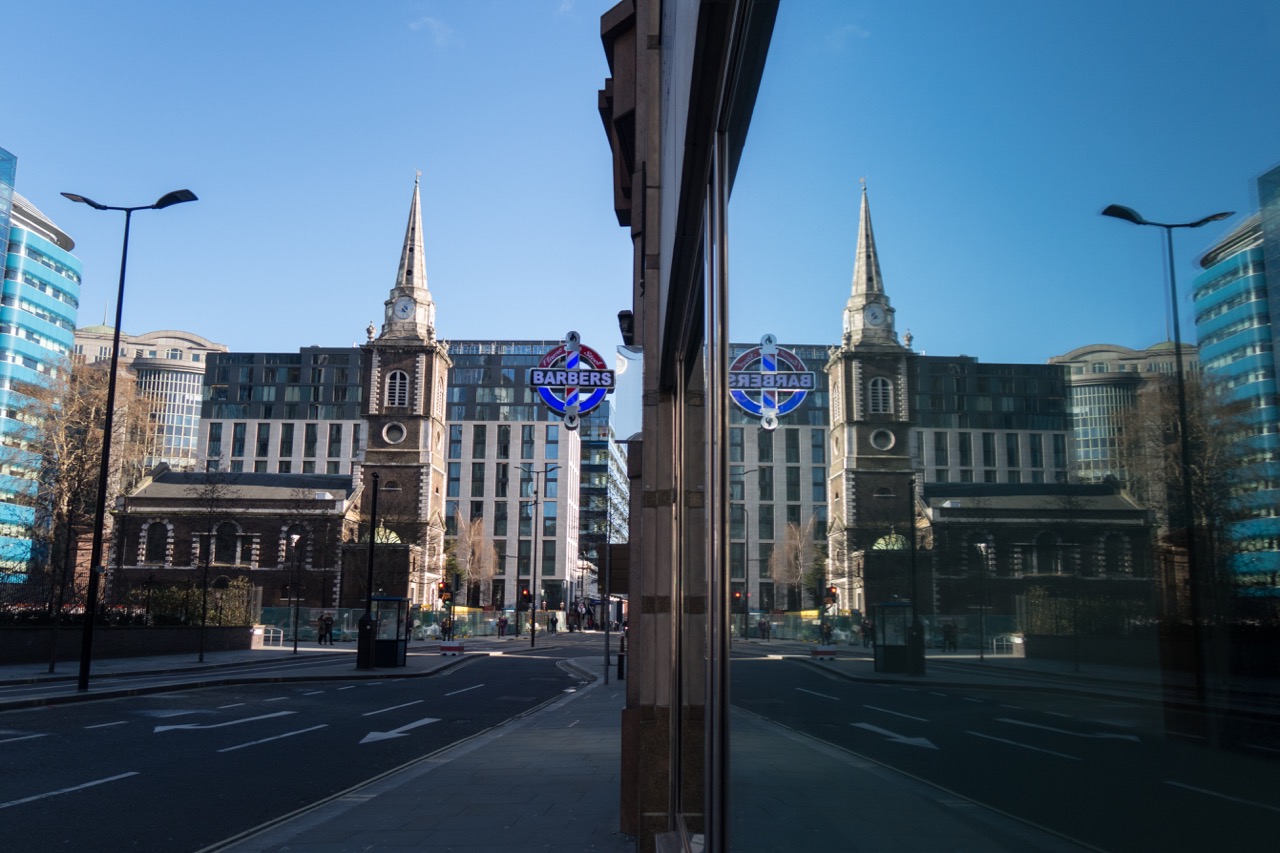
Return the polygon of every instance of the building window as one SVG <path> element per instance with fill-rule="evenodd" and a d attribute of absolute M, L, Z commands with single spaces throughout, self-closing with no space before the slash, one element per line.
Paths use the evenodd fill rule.
<path fill-rule="evenodd" d="M 293 447 L 295 427 L 294 423 L 283 423 L 281 426 L 278 455 L 283 458 L 292 456 L 293 452 Z"/>
<path fill-rule="evenodd" d="M 868 411 L 873 414 L 887 414 L 892 412 L 892 386 L 888 379 L 881 377 L 871 379 L 868 386 Z"/>
<path fill-rule="evenodd" d="M 484 497 L 485 464 L 482 462 L 473 462 L 471 465 L 471 484 L 470 493 L 472 497 Z"/>
<path fill-rule="evenodd" d="M 168 545 L 168 528 L 165 523 L 154 522 L 147 526 L 146 536 L 145 563 L 161 565 L 166 564 Z"/>
<path fill-rule="evenodd" d="M 309 458 L 315 458 L 318 439 L 318 423 L 306 423 L 304 426 L 304 443 L 303 456 Z"/>
<path fill-rule="evenodd" d="M 460 482 L 461 476 L 460 463 L 454 462 L 449 462 L 448 466 L 447 497 L 458 497 L 460 493 Z"/>
<path fill-rule="evenodd" d="M 535 448 L 535 425 L 521 425 L 521 459 L 533 459 Z"/>
<path fill-rule="evenodd" d="M 268 423 L 259 423 L 256 427 L 256 440 L 255 457 L 265 457 L 269 455 L 270 435 L 270 429 L 271 425 Z"/>
<path fill-rule="evenodd" d="M 222 453 L 222 423 L 218 422 L 212 422 L 209 427 L 206 457 L 211 460 L 215 460 L 221 457 Z"/>
<path fill-rule="evenodd" d="M 509 463 L 497 463 L 495 474 L 495 497 L 504 498 L 508 497 L 509 479 Z"/>
<path fill-rule="evenodd" d="M 558 434 L 559 426 L 555 424 L 550 424 L 545 427 L 545 459 L 558 459 Z"/>
<path fill-rule="evenodd" d="M 408 373 L 396 369 L 388 374 L 386 382 L 386 388 L 385 405 L 389 407 L 408 407 Z"/>
<path fill-rule="evenodd" d="M 510 459 L 511 428 L 510 425 L 504 424 L 497 425 L 497 459 Z"/>
<path fill-rule="evenodd" d="M 473 424 L 472 455 L 472 459 L 484 459 L 487 453 L 487 426 L 483 424 Z"/>
<path fill-rule="evenodd" d="M 1018 433 L 1005 433 L 1006 455 L 1006 463 L 1008 467 L 1012 469 L 1020 467 L 1020 461 Z"/>
<path fill-rule="evenodd" d="M 336 458 L 341 456 L 341 449 L 343 428 L 341 424 L 329 424 L 327 455 L 330 458 Z"/>
<path fill-rule="evenodd" d="M 277 473 L 287 474 L 291 472 L 291 461 L 285 460 L 280 460 L 277 464 Z"/>
<path fill-rule="evenodd" d="M 773 443 L 774 431 L 761 429 L 757 431 L 757 461 L 761 463 L 771 463 L 773 460 Z"/>

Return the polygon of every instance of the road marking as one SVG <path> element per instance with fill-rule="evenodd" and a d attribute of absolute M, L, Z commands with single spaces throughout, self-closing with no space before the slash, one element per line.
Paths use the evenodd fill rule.
<path fill-rule="evenodd" d="M 238 702 L 220 706 L 218 706 L 217 710 L 231 709 L 229 708 L 240 707 L 247 703 L 242 702 Z M 177 712 L 180 713 L 186 713 L 184 712 Z"/>
<path fill-rule="evenodd" d="M 348 685 L 341 687 L 337 689 L 341 691 L 353 689 L 356 685 Z"/>
<path fill-rule="evenodd" d="M 419 704 L 424 701 L 420 699 L 399 705 L 363 713 L 362 716 L 371 716 L 402 708 L 409 707 L 413 705 Z"/>
<path fill-rule="evenodd" d="M 947 697 L 948 694 L 941 692 L 930 691 L 930 695 L 941 697 Z"/>
<path fill-rule="evenodd" d="M 971 735 L 1031 750 L 1044 753 L 1071 760 L 1081 761 L 1079 757 L 1068 755 L 1018 742 L 971 731 L 967 731 Z"/>
<path fill-rule="evenodd" d="M 797 691 L 824 698 L 836 701 L 839 701 L 839 697 L 836 697 L 810 690 L 803 688 L 795 688 Z"/>
<path fill-rule="evenodd" d="M 910 715 L 875 706 L 864 705 L 862 707 L 881 712 L 918 721 L 929 722 L 928 719 Z"/>
<path fill-rule="evenodd" d="M 404 725 L 398 728 L 388 732 L 371 732 L 365 738 L 360 741 L 361 744 L 405 736 L 408 731 L 414 728 L 439 721 L 439 718 L 432 718 L 428 717 Z"/>
<path fill-rule="evenodd" d="M 229 747 L 217 750 L 218 754 L 237 750 L 243 748 L 273 741 L 309 732 L 328 727 L 328 724 L 323 724 L 304 729 L 298 730 Z"/>
<path fill-rule="evenodd" d="M 448 693 L 444 694 L 446 696 L 451 696 L 466 692 L 472 690 L 477 689 L 484 686 L 484 684 L 476 684 L 471 687 L 465 688 Z"/>
<path fill-rule="evenodd" d="M 155 727 L 153 733 L 175 729 L 200 730 L 220 728 L 250 722 L 295 714 L 297 711 L 283 711 L 270 714 L 206 725 L 196 724 L 187 724 Z"/>
<path fill-rule="evenodd" d="M 1020 706 L 1005 704 L 1001 704 L 999 707 L 1017 710 L 1022 710 L 1024 709 Z"/>
<path fill-rule="evenodd" d="M 284 701 L 291 697 L 285 696 L 279 697 L 272 697 L 265 700 L 265 702 Z"/>
<path fill-rule="evenodd" d="M 1280 808 L 1267 804 L 1240 798 L 1170 780 L 1165 780 L 1166 784 L 1234 802 L 1264 809 L 1270 811 L 1280 813 Z"/>
<path fill-rule="evenodd" d="M 939 749 L 926 738 L 912 738 L 866 723 L 853 723 L 852 726 L 864 729 L 881 735 L 893 742 L 916 746 L 924 747 L 936 750 Z"/>
<path fill-rule="evenodd" d="M 315 691 L 311 691 L 303 693 L 304 696 L 309 696 L 318 695 L 326 692 L 322 690 L 317 690 Z"/>
<path fill-rule="evenodd" d="M 1139 737 L 1135 735 L 1111 733 L 1087 733 L 1077 732 L 1006 718 L 997 718 L 997 721 L 1077 737 L 1096 739 L 1117 739 L 1140 742 Z"/>
<path fill-rule="evenodd" d="M 72 792 L 138 775 L 137 771 L 133 771 L 71 787 L 35 795 L 12 801 L 0 803 L 0 809 L 2 809 Z"/>
<path fill-rule="evenodd" d="M 95 729 L 111 727 L 122 725 L 126 725 L 128 721 L 118 721 L 114 722 L 99 724 L 85 727 L 86 730 L 90 730 Z"/>
<path fill-rule="evenodd" d="M 48 736 L 47 733 L 42 733 L 38 734 L 32 734 L 0 740 L 0 744 L 15 742 L 39 738 Z"/>
<path fill-rule="evenodd" d="M 982 703 L 986 700 L 968 697 L 964 697 L 964 701 L 972 702 L 977 703 Z"/>

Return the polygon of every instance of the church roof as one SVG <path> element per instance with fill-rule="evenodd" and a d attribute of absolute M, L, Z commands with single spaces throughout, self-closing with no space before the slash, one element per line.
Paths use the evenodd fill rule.
<path fill-rule="evenodd" d="M 356 490 L 351 475 L 288 474 L 205 472 L 186 472 L 166 470 L 158 472 L 131 495 L 130 499 L 191 501 L 197 499 L 202 490 L 217 482 L 225 484 L 225 493 L 219 499 L 226 502 L 251 501 L 276 501 L 349 500 Z"/>

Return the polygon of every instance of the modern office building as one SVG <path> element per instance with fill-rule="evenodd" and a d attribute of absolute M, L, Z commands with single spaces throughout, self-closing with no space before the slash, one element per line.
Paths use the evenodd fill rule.
<path fill-rule="evenodd" d="M 1068 370 L 1068 406 L 1071 422 L 1070 445 L 1071 477 L 1081 482 L 1100 482 L 1110 475 L 1123 484 L 1128 479 L 1119 458 L 1117 444 L 1126 414 L 1133 411 L 1142 387 L 1153 378 L 1173 374 L 1176 370 L 1175 346 L 1170 340 L 1141 350 L 1110 344 L 1093 344 L 1077 348 L 1048 360 L 1050 364 L 1065 366 Z M 1183 343 L 1182 350 L 1184 370 L 1193 372 L 1199 369 L 1197 347 Z"/>
<path fill-rule="evenodd" d="M 0 256 L 3 260 L 3 300 L 0 306 L 0 442 L 5 448 L 0 474 L 0 581 L 22 581 L 33 555 L 30 532 L 36 517 L 26 497 L 34 493 L 37 457 L 24 448 L 20 413 L 29 400 L 15 388 L 20 383 L 40 383 L 56 376 L 71 358 L 81 285 L 81 263 L 72 253 L 74 241 L 34 206 L 15 191 L 16 157 L 0 148 Z"/>
<path fill-rule="evenodd" d="M 148 468 L 163 462 L 176 471 L 197 470 L 200 457 L 199 436 L 206 365 L 213 354 L 227 352 L 227 347 L 191 332 L 175 330 L 160 330 L 137 335 L 121 334 L 120 367 L 133 375 L 137 392 L 151 403 L 155 428 L 144 464 Z M 93 325 L 76 329 L 74 359 L 87 363 L 110 359 L 115 329 L 106 325 Z"/>
<path fill-rule="evenodd" d="M 1221 378 L 1220 385 L 1232 400 L 1248 401 L 1245 418 L 1247 478 L 1237 489 L 1239 517 L 1229 528 L 1235 544 L 1233 566 L 1239 590 L 1247 594 L 1280 595 L 1277 573 L 1280 569 L 1280 402 L 1277 397 L 1275 347 L 1280 330 L 1273 319 L 1280 303 L 1280 167 L 1258 178 L 1260 213 L 1246 219 L 1203 255 L 1199 262 L 1203 271 L 1194 280 L 1192 293 L 1201 366 L 1206 374 Z"/>
<path fill-rule="evenodd" d="M 1058 365 L 983 363 L 971 356 L 918 356 L 914 359 L 916 399 L 913 408 L 912 456 L 925 483 L 1065 483 L 1070 465 L 1066 370 Z"/>
<path fill-rule="evenodd" d="M 363 457 L 365 436 L 361 409 L 362 393 L 361 378 L 363 351 L 353 347 L 330 348 L 310 346 L 295 352 L 261 353 L 213 353 L 205 362 L 203 402 L 200 423 L 201 462 L 209 470 L 261 473 L 351 474 L 353 462 Z"/>

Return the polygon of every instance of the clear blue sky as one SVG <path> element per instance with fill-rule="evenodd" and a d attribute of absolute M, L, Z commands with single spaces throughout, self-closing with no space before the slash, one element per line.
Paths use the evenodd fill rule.
<path fill-rule="evenodd" d="M 415 2 L 42 0 L 8 5 L 3 15 L 7 93 L 0 145 L 19 156 L 17 189 L 73 236 L 86 271 L 80 323 L 99 323 L 114 301 L 122 217 L 66 202 L 63 189 L 110 204 L 146 204 L 170 189 L 189 187 L 201 201 L 134 217 L 124 330 L 187 329 L 241 351 L 360 342 L 393 283 L 415 169 L 422 177 L 427 266 L 442 338 L 557 338 L 572 328 L 602 352 L 618 343 L 615 314 L 629 302 L 631 242 L 612 214 L 609 152 L 595 103 L 607 69 L 599 39 L 599 17 L 612 3 L 581 0 L 419 0 Z M 1255 176 L 1280 162 L 1280 5 L 1271 0 L 1085 0 L 1081 2 L 784 0 L 731 211 L 732 326 L 735 339 L 752 342 L 768 330 L 787 342 L 837 342 L 852 269 L 860 177 L 866 177 L 885 281 L 899 322 L 926 352 L 1032 363 L 1091 341 L 1142 347 L 1165 338 L 1162 234 L 1097 215 L 1108 202 L 1124 203 L 1157 220 L 1183 221 L 1221 210 L 1239 210 L 1237 218 L 1178 236 L 1178 275 L 1186 292 L 1199 254 L 1256 206 Z"/>

